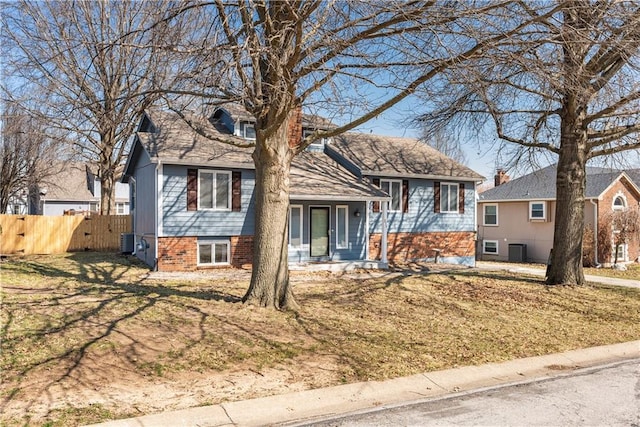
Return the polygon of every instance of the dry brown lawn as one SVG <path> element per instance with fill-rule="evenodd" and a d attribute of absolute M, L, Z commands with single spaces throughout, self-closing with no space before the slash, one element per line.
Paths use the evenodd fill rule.
<path fill-rule="evenodd" d="M 46 256 L 7 260 L 1 264 L 2 302 L 1 383 L 0 398 L 3 425 L 74 425 L 359 381 L 378 380 L 457 366 L 491 362 L 640 339 L 640 290 L 593 285 L 582 287 L 545 287 L 540 278 L 454 268 L 438 272 L 360 272 L 347 274 L 293 273 L 292 278 L 301 311 L 283 313 L 243 305 L 240 300 L 248 284 L 249 272 L 238 270 L 219 271 L 213 274 L 171 275 L 154 274 L 128 257 L 92 253 L 78 253 L 61 256 Z"/>

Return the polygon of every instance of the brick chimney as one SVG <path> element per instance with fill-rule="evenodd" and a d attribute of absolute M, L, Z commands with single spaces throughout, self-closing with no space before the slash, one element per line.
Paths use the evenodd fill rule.
<path fill-rule="evenodd" d="M 300 105 L 297 105 L 294 110 L 290 112 L 290 119 L 288 132 L 289 142 L 289 147 L 292 148 L 299 146 L 302 140 L 302 110 Z"/>
<path fill-rule="evenodd" d="M 508 182 L 509 182 L 510 178 L 503 169 L 498 169 L 496 174 L 494 178 L 494 183 L 495 187 L 499 186 Z"/>

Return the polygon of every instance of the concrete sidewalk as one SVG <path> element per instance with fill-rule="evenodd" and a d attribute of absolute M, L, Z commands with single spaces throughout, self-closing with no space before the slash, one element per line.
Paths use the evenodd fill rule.
<path fill-rule="evenodd" d="M 492 271 L 508 271 L 514 273 L 520 273 L 545 277 L 546 271 L 545 267 L 535 267 L 524 265 L 520 265 L 516 263 L 505 263 L 480 261 L 476 263 L 476 269 Z M 590 282 L 618 286 L 636 288 L 640 288 L 640 280 L 622 279 L 603 276 L 589 275 L 585 275 L 585 281 Z"/>
<path fill-rule="evenodd" d="M 509 384 L 526 382 L 565 375 L 572 370 L 640 358 L 640 341 L 576 350 L 555 354 L 476 366 L 471 366 L 426 373 L 384 381 L 364 382 L 221 404 L 108 422 L 96 425 L 104 427 L 197 426 L 254 426 L 294 424 L 346 413 L 425 399 L 445 396 L 450 394 Z"/>

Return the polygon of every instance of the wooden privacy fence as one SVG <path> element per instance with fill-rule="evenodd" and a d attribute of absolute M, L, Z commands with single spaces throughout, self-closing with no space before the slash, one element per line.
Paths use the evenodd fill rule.
<path fill-rule="evenodd" d="M 73 251 L 93 250 L 98 251 L 116 251 L 120 249 L 120 233 L 130 233 L 132 228 L 132 221 L 130 215 L 108 216 L 96 215 L 88 217 L 80 216 L 49 216 L 27 215 L 0 215 L 0 254 L 6 255 L 11 254 L 55 254 Z"/>

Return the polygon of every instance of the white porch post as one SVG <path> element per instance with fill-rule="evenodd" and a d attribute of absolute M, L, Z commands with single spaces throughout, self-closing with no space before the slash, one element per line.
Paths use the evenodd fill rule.
<path fill-rule="evenodd" d="M 388 262 L 387 255 L 387 216 L 388 202 L 384 201 L 380 202 L 382 209 L 382 225 L 381 248 L 381 262 L 386 264 Z"/>

